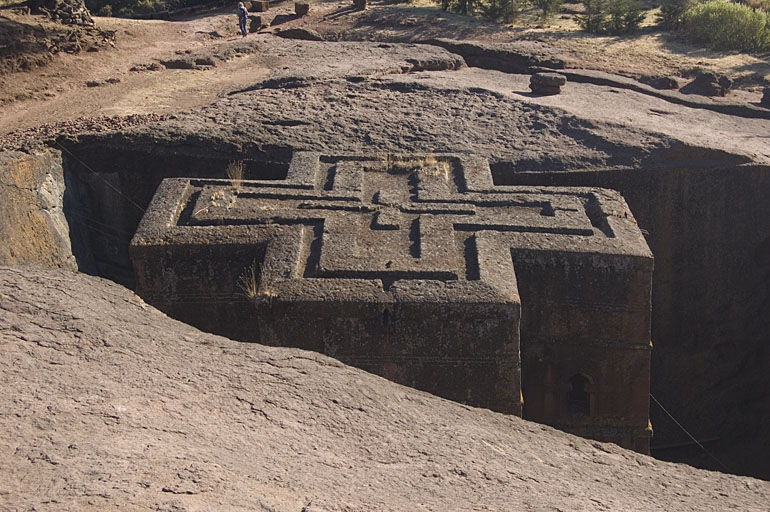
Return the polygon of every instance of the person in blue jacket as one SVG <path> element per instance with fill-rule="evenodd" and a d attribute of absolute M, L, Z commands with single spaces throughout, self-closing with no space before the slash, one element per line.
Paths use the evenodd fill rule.
<path fill-rule="evenodd" d="M 248 12 L 243 2 L 239 2 L 238 7 L 239 26 L 243 37 L 247 37 L 247 26 Z"/>

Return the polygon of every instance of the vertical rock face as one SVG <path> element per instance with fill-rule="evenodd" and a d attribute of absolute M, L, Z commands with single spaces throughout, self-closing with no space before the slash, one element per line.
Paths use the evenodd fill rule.
<path fill-rule="evenodd" d="M 0 264 L 35 264 L 72 269 L 77 268 L 70 244 L 68 225 L 64 215 L 62 204 L 64 185 L 61 157 L 58 153 L 48 151 L 33 155 L 13 152 L 0 154 L 0 202 L 0 238 L 3 242 L 0 246 Z"/>

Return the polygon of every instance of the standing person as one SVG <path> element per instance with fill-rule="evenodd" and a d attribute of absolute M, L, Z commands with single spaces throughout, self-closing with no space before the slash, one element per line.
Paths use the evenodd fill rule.
<path fill-rule="evenodd" d="M 247 37 L 247 28 L 248 12 L 243 2 L 239 2 L 238 7 L 239 26 L 243 37 Z"/>

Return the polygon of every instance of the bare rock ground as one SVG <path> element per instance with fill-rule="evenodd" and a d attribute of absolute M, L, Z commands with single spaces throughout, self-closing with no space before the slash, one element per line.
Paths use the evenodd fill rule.
<path fill-rule="evenodd" d="M 67 271 L 28 267 L 2 268 L 0 274 L 0 502 L 3 510 L 209 510 L 213 509 L 283 511 L 509 510 L 766 511 L 770 502 L 770 483 L 663 462 L 609 445 L 578 438 L 541 425 L 439 399 L 389 382 L 314 353 L 233 342 L 176 322 L 149 306 L 131 292 L 111 282 Z"/>
<path fill-rule="evenodd" d="M 7 9 L 0 11 L 0 47 L 5 43 L 15 56 L 7 62 L 29 61 L 29 72 L 0 74 L 0 135 L 32 129 L 44 124 L 69 121 L 84 117 L 121 116 L 135 114 L 164 114 L 209 103 L 228 90 L 241 89 L 291 67 L 280 55 L 266 51 L 275 45 L 276 37 L 260 41 L 258 53 L 191 70 L 170 69 L 148 72 L 131 72 L 132 68 L 165 59 L 174 59 L 179 51 L 211 53 L 216 46 L 239 40 L 234 13 L 226 10 L 210 15 L 169 21 L 95 18 L 96 30 L 110 35 L 109 44 L 98 38 L 71 54 L 59 50 L 52 58 L 51 45 L 40 44 L 41 38 L 33 37 L 28 46 L 18 45 L 17 33 L 33 34 L 43 24 L 48 35 L 56 34 L 59 29 L 47 26 L 48 20 Z M 760 56 L 727 54 L 694 48 L 667 34 L 652 33 L 623 37 L 595 37 L 577 31 L 572 20 L 553 20 L 554 26 L 508 27 L 444 12 L 426 0 L 415 0 L 411 5 L 371 4 L 368 10 L 359 13 L 340 0 L 320 0 L 312 3 L 310 16 L 291 20 L 269 30 L 311 29 L 329 39 L 389 42 L 413 42 L 442 37 L 550 48 L 582 67 L 620 73 L 637 78 L 663 75 L 686 78 L 699 68 L 727 74 L 736 79 L 736 87 L 747 89 L 732 93 L 732 100 L 758 103 L 761 97 L 761 82 L 770 80 L 770 65 Z M 268 24 L 275 16 L 292 13 L 293 4 L 286 3 L 270 9 L 263 17 Z M 343 56 L 332 52 L 313 62 L 327 64 Z M 103 87 L 88 88 L 86 83 L 102 83 Z"/>

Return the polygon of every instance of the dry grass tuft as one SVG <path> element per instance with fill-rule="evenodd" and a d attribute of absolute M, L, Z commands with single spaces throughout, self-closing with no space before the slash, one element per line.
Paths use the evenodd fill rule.
<path fill-rule="evenodd" d="M 239 191 L 242 185 L 244 174 L 244 166 L 242 160 L 238 160 L 229 162 L 226 171 L 227 175 L 236 191 Z"/>
<path fill-rule="evenodd" d="M 255 260 L 251 266 L 245 269 L 244 273 L 239 276 L 237 284 L 238 288 L 244 296 L 250 299 L 256 299 L 259 294 L 259 286 L 261 271 L 260 265 Z"/>

